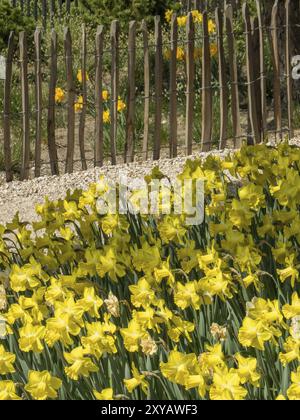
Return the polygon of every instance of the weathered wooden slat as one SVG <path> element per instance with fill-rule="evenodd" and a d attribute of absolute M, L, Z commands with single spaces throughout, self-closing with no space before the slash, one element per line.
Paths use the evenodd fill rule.
<path fill-rule="evenodd" d="M 49 88 L 48 111 L 47 127 L 48 147 L 49 155 L 51 171 L 52 175 L 59 175 L 58 159 L 55 138 L 55 95 L 57 79 L 57 32 L 53 29 L 51 33 L 50 61 L 50 73 Z"/>
<path fill-rule="evenodd" d="M 178 30 L 177 15 L 174 13 L 172 17 L 171 24 L 171 40 L 170 73 L 170 158 L 173 158 L 177 156 L 178 142 L 178 133 L 177 110 L 177 59 L 178 37 Z"/>
<path fill-rule="evenodd" d="M 104 29 L 103 25 L 98 27 L 96 35 L 96 69 L 95 92 L 95 107 L 96 111 L 95 128 L 95 166 L 103 166 L 104 153 L 103 146 L 104 142 L 103 141 L 103 94 L 102 96 L 103 88 L 103 63 L 102 59 L 103 53 L 104 33 Z"/>
<path fill-rule="evenodd" d="M 134 161 L 135 135 L 135 117 L 136 95 L 135 73 L 136 71 L 136 30 L 137 26 L 136 21 L 132 21 L 129 26 L 128 59 L 128 88 L 127 111 L 126 132 L 125 155 L 125 163 L 132 162 Z"/>
<path fill-rule="evenodd" d="M 87 169 L 87 165 L 85 153 L 85 130 L 87 107 L 87 43 L 86 28 L 84 23 L 82 26 L 81 61 L 82 89 L 82 108 L 80 113 L 79 130 L 79 144 L 82 169 L 85 170 Z"/>
<path fill-rule="evenodd" d="M 212 100 L 211 77 L 211 65 L 210 44 L 208 26 L 208 16 L 206 10 L 203 13 L 203 55 L 202 62 L 203 66 L 202 71 L 202 137 L 201 141 L 202 147 L 202 151 L 206 152 L 210 150 L 212 145 L 211 141 L 212 139 Z"/>
<path fill-rule="evenodd" d="M 21 76 L 22 107 L 22 127 L 23 131 L 22 138 L 23 136 L 22 153 L 21 180 L 28 179 L 29 175 L 30 153 L 30 122 L 29 99 L 28 69 L 27 37 L 26 34 L 23 30 L 19 35 L 20 62 Z"/>
<path fill-rule="evenodd" d="M 162 74 L 163 70 L 162 68 L 163 62 L 162 39 L 162 29 L 161 20 L 160 16 L 156 16 L 155 19 L 155 117 L 154 138 L 154 142 L 153 159 L 157 161 L 160 157 L 161 140 L 162 118 L 162 95 L 163 85 Z"/>
<path fill-rule="evenodd" d="M 287 95 L 288 115 L 288 119 L 289 137 L 290 139 L 294 137 L 293 117 L 293 112 L 294 106 L 293 102 L 292 81 L 291 55 L 291 21 L 290 17 L 291 11 L 291 5 L 290 0 L 286 0 L 285 5 L 286 18 L 285 22 L 286 26 L 285 39 L 286 37 L 285 52 L 286 71 L 287 83 Z"/>
<path fill-rule="evenodd" d="M 274 107 L 274 116 L 276 131 L 276 138 L 278 133 L 282 140 L 282 122 L 281 99 L 280 66 L 279 48 L 278 39 L 278 0 L 276 0 L 272 9 L 271 28 L 272 50 L 273 72 L 274 77 L 273 80 L 273 85 Z"/>
<path fill-rule="evenodd" d="M 149 136 L 150 109 L 150 67 L 149 44 L 149 36 L 146 22 L 143 20 L 142 25 L 143 42 L 144 60 L 144 123 L 143 146 L 143 157 L 146 161 L 148 158 Z"/>
<path fill-rule="evenodd" d="M 256 110 L 257 115 L 258 129 L 260 137 L 260 141 L 263 140 L 262 116 L 261 99 L 261 95 L 260 72 L 260 56 L 259 52 L 260 48 L 259 35 L 259 24 L 258 17 L 251 17 L 251 24 L 252 46 L 252 50 L 253 72 L 254 88 L 255 92 Z"/>
<path fill-rule="evenodd" d="M 117 161 L 117 142 L 118 120 L 118 108 L 119 86 L 119 22 L 116 20 L 111 23 L 111 31 L 110 35 L 111 39 L 111 130 L 110 134 L 111 150 L 111 161 L 112 165 L 116 165 Z"/>
<path fill-rule="evenodd" d="M 35 177 L 39 177 L 41 173 L 41 155 L 42 133 L 42 78 L 41 55 L 41 29 L 37 28 L 34 35 L 35 47 L 35 90 L 36 112 L 36 117 L 35 115 L 36 122 L 35 145 Z"/>
<path fill-rule="evenodd" d="M 243 17 L 245 22 L 246 40 L 246 62 L 247 74 L 248 92 L 249 114 L 250 120 L 253 139 L 254 143 L 260 143 L 260 135 L 257 114 L 256 100 L 255 85 L 254 73 L 253 58 L 253 49 L 251 29 L 250 13 L 248 5 L 245 3 L 243 6 Z"/>
<path fill-rule="evenodd" d="M 219 69 L 218 71 L 219 75 L 220 95 L 220 133 L 219 148 L 222 149 L 226 148 L 228 121 L 228 93 L 226 71 L 226 67 L 224 47 L 223 30 L 223 17 L 220 8 L 217 8 L 215 14 L 216 23 L 217 29 L 217 36 L 218 58 L 218 65 Z"/>
<path fill-rule="evenodd" d="M 237 56 L 236 58 L 236 46 L 234 34 L 233 29 L 233 10 L 231 5 L 227 5 L 225 8 L 226 30 L 228 47 L 228 59 L 230 74 L 231 96 L 231 108 L 233 129 L 234 145 L 238 149 L 241 145 L 242 141 L 241 134 L 240 111 L 240 107 L 238 85 Z"/>
<path fill-rule="evenodd" d="M 71 34 L 69 28 L 64 29 L 64 48 L 65 52 L 66 74 L 67 101 L 68 111 L 68 123 L 67 144 L 66 165 L 65 169 L 67 173 L 73 173 L 74 157 L 75 135 L 75 111 L 74 107 L 75 99 L 75 93 L 73 75 L 73 64 L 72 41 Z"/>
<path fill-rule="evenodd" d="M 192 12 L 190 12 L 187 19 L 186 34 L 187 38 L 186 59 L 187 76 L 186 97 L 186 127 L 185 140 L 186 152 L 188 155 L 192 155 L 193 141 L 194 117 L 195 94 L 195 90 L 194 86 L 195 82 L 195 61 L 194 57 L 195 43 L 195 31 Z"/>
<path fill-rule="evenodd" d="M 11 152 L 11 91 L 13 58 L 15 45 L 14 34 L 15 33 L 11 32 L 9 38 L 8 43 L 6 65 L 6 71 L 4 87 L 4 103 L 3 107 L 4 113 L 4 121 L 3 125 L 4 139 L 4 160 L 6 176 L 6 181 L 10 182 L 13 180 Z"/>
<path fill-rule="evenodd" d="M 268 128 L 267 125 L 267 109 L 266 86 L 266 72 L 265 57 L 264 34 L 264 26 L 262 14 L 261 4 L 261 0 L 256 0 L 256 5 L 258 20 L 259 44 L 259 50 L 260 72 L 260 81 L 261 105 L 262 131 L 263 139 L 265 141 Z"/>

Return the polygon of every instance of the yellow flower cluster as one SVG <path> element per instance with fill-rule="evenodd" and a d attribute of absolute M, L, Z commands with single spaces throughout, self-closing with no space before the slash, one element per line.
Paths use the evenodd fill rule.
<path fill-rule="evenodd" d="M 197 10 L 192 10 L 193 22 L 196 24 L 201 24 L 203 21 L 203 15 Z M 188 16 L 187 15 L 177 16 L 177 23 L 179 27 L 185 27 L 187 23 Z M 208 19 L 208 27 L 209 33 L 214 33 L 216 30 L 216 26 L 212 19 Z M 173 10 L 167 10 L 165 14 L 165 18 L 166 22 L 170 24 L 172 20 L 173 12 L 174 14 Z"/>
<path fill-rule="evenodd" d="M 265 145 L 247 146 L 223 160 L 210 155 L 205 161 L 194 160 L 187 163 L 179 179 L 205 181 L 205 220 L 200 226 L 188 226 L 185 215 L 163 214 L 163 201 L 160 207 L 162 215 L 103 214 L 100 207 L 110 186 L 102 179 L 87 190 L 69 193 L 65 200 L 47 201 L 35 209 L 41 220 L 29 225 L 20 222 L 18 216 L 8 226 L 0 226 L 0 289 L 2 305 L 0 311 L 7 325 L 0 346 L 0 400 L 17 399 L 111 399 L 118 398 L 242 400 L 247 399 L 300 399 L 300 296 L 299 288 L 300 206 L 300 150 L 283 143 L 275 149 Z M 156 169 L 146 180 L 150 184 L 153 178 L 161 178 L 162 174 Z"/>

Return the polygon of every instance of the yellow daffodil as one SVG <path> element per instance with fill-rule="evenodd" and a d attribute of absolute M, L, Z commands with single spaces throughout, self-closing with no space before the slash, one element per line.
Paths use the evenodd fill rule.
<path fill-rule="evenodd" d="M 93 393 L 97 401 L 98 400 L 104 400 L 108 401 L 109 400 L 113 400 L 113 392 L 112 388 L 108 388 L 104 389 L 100 392 L 98 392 L 94 390 Z"/>
<path fill-rule="evenodd" d="M 78 70 L 77 75 L 77 79 L 79 83 L 82 83 L 83 79 L 83 76 L 84 74 L 82 70 Z M 86 81 L 89 81 L 89 76 L 87 72 L 86 71 L 85 78 L 86 76 Z"/>
<path fill-rule="evenodd" d="M 240 378 L 241 382 L 241 384 L 251 383 L 254 387 L 259 387 L 259 383 L 261 375 L 258 373 L 257 368 L 257 360 L 254 358 L 245 358 L 240 354 L 236 354 L 235 357 L 238 363 L 238 367 L 237 372 Z"/>
<path fill-rule="evenodd" d="M 224 369 L 214 373 L 213 381 L 213 385 L 210 389 L 210 396 L 211 400 L 224 400 L 228 401 L 235 400 L 244 400 L 247 395 L 247 390 L 241 385 L 241 381 L 239 376 L 237 372 L 233 369 L 230 370 Z"/>
<path fill-rule="evenodd" d="M 132 370 L 133 378 L 129 379 L 124 379 L 124 383 L 128 391 L 128 392 L 133 393 L 134 389 L 140 386 L 141 386 L 142 391 L 147 395 L 149 386 L 148 382 L 145 379 L 145 375 L 141 375 L 136 367 L 134 363 L 132 363 Z"/>
<path fill-rule="evenodd" d="M 65 98 L 65 93 L 63 89 L 58 87 L 55 90 L 55 102 L 58 104 L 63 102 Z"/>
<path fill-rule="evenodd" d="M 64 352 L 64 357 L 67 362 L 71 366 L 65 368 L 65 372 L 68 377 L 76 382 L 80 376 L 88 377 L 91 372 L 96 372 L 100 369 L 94 364 L 90 358 L 86 356 L 84 349 L 82 347 L 78 347 L 74 349 L 69 353 Z"/>
<path fill-rule="evenodd" d="M 0 401 L 11 400 L 22 400 L 22 398 L 17 395 L 16 391 L 16 387 L 14 383 L 12 381 L 8 380 L 0 380 Z"/>
<path fill-rule="evenodd" d="M 9 352 L 6 352 L 4 346 L 2 345 L 0 345 L 0 375 L 6 375 L 10 373 L 14 373 L 15 371 L 14 365 L 16 357 L 15 355 Z"/>
<path fill-rule="evenodd" d="M 28 376 L 28 382 L 26 386 L 25 385 L 25 390 L 36 400 L 56 399 L 58 395 L 57 392 L 61 386 L 62 382 L 59 378 L 51 376 L 51 374 L 47 371 L 38 372 L 36 371 L 29 371 Z"/>
<path fill-rule="evenodd" d="M 163 376 L 172 382 L 185 386 L 188 380 L 189 376 L 195 372 L 197 365 L 197 359 L 195 354 L 184 354 L 176 350 L 172 350 L 170 354 L 167 363 L 161 362 L 160 367 Z"/>
<path fill-rule="evenodd" d="M 287 391 L 287 395 L 289 399 L 290 400 L 294 400 L 299 401 L 300 399 L 300 367 L 298 367 L 297 372 L 292 372 L 291 375 L 291 380 L 292 384 Z"/>
<path fill-rule="evenodd" d="M 44 347 L 42 343 L 45 333 L 45 327 L 37 325 L 33 325 L 28 323 L 23 327 L 19 329 L 20 338 L 19 339 L 19 347 L 21 351 L 28 352 L 33 351 L 31 352 L 40 353 L 43 351 Z"/>
<path fill-rule="evenodd" d="M 109 98 L 109 94 L 108 90 L 103 90 L 102 93 L 102 97 L 103 101 L 107 102 Z"/>

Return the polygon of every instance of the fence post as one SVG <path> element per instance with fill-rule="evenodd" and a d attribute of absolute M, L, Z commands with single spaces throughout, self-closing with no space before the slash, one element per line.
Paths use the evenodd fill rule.
<path fill-rule="evenodd" d="M 293 102 L 292 85 L 291 52 L 290 44 L 291 38 L 290 40 L 291 35 L 290 26 L 291 23 L 290 18 L 290 0 L 286 0 L 285 6 L 286 14 L 286 45 L 285 54 L 286 66 L 287 88 L 287 93 L 288 115 L 288 119 L 289 137 L 290 139 L 294 137 L 293 118 Z"/>
<path fill-rule="evenodd" d="M 177 58 L 178 36 L 178 29 L 177 16 L 175 13 L 172 15 L 171 26 L 171 45 L 170 68 L 170 157 L 173 158 L 177 157 L 178 138 L 177 137 L 178 133 L 177 112 Z"/>
<path fill-rule="evenodd" d="M 118 113 L 119 82 L 119 22 L 116 20 L 114 20 L 111 25 L 111 35 L 110 33 L 111 41 L 111 130 L 110 134 L 111 150 L 111 161 L 112 165 L 116 165 L 117 161 L 117 149 L 116 151 L 117 145 Z"/>
<path fill-rule="evenodd" d="M 22 105 L 22 122 L 23 136 L 22 157 L 21 180 L 28 179 L 29 175 L 30 151 L 30 126 L 29 103 L 29 96 L 28 73 L 28 66 L 27 43 L 27 38 L 26 34 L 23 30 L 19 35 L 20 60 L 21 74 Z"/>
<path fill-rule="evenodd" d="M 267 111 L 266 88 L 266 75 L 265 58 L 264 37 L 263 22 L 261 6 L 261 0 L 256 0 L 256 7 L 258 16 L 259 44 L 260 69 L 260 81 L 261 103 L 262 130 L 263 138 L 264 140 L 267 132 Z"/>
<path fill-rule="evenodd" d="M 229 67 L 230 71 L 231 93 L 231 104 L 232 120 L 233 128 L 234 144 L 236 148 L 240 147 L 242 142 L 241 135 L 240 112 L 239 98 L 238 85 L 237 62 L 235 47 L 235 40 L 233 30 L 233 10 L 231 5 L 227 5 L 225 9 L 226 26 L 226 30 L 228 46 Z"/>
<path fill-rule="evenodd" d="M 162 119 L 162 90 L 163 86 L 162 75 L 163 54 L 162 49 L 162 29 L 161 20 L 160 16 L 155 16 L 155 46 L 156 50 L 155 55 L 155 116 L 154 139 L 154 145 L 153 160 L 159 160 L 160 156 L 161 139 Z"/>
<path fill-rule="evenodd" d="M 211 148 L 212 126 L 212 102 L 211 79 L 211 63 L 210 46 L 208 26 L 208 16 L 206 11 L 204 11 L 203 16 L 203 57 L 202 64 L 203 62 L 202 75 L 202 139 L 201 143 L 203 152 L 208 152 Z"/>
<path fill-rule="evenodd" d="M 66 28 L 64 32 L 64 43 L 65 55 L 67 87 L 68 117 L 68 123 L 67 144 L 66 167 L 66 173 L 73 173 L 74 157 L 75 128 L 75 112 L 74 108 L 75 98 L 75 93 L 73 77 L 73 69 L 72 46 L 72 41 L 71 34 L 69 28 Z"/>
<path fill-rule="evenodd" d="M 82 34 L 81 57 L 81 61 L 82 95 L 82 107 L 80 115 L 79 128 L 79 144 L 82 169 L 85 170 L 87 169 L 87 166 L 85 154 L 85 125 L 86 121 L 87 99 L 87 63 L 86 65 L 87 59 L 87 47 L 86 32 L 85 23 L 82 26 Z"/>
<path fill-rule="evenodd" d="M 274 117 L 276 130 L 275 137 L 277 137 L 278 132 L 281 140 L 282 138 L 282 122 L 281 99 L 280 66 L 279 50 L 278 45 L 278 26 L 277 28 L 278 20 L 278 0 L 276 0 L 272 9 L 271 28 L 272 49 L 273 67 L 274 76 L 273 83 L 274 105 Z"/>
<path fill-rule="evenodd" d="M 49 89 L 48 112 L 47 127 L 48 147 L 50 162 L 51 171 L 52 175 L 59 175 L 59 171 L 57 151 L 55 139 L 55 94 L 57 79 L 57 35 L 56 31 L 52 28 L 51 36 L 50 59 L 50 74 Z"/>
<path fill-rule="evenodd" d="M 125 155 L 125 163 L 133 162 L 134 158 L 135 136 L 135 106 L 136 96 L 135 89 L 136 91 L 135 80 L 136 54 L 136 21 L 131 21 L 129 27 L 128 57 L 128 88 L 127 111 L 126 132 Z"/>
<path fill-rule="evenodd" d="M 13 176 L 11 164 L 12 164 L 11 159 L 11 92 L 12 70 L 14 50 L 14 32 L 11 32 L 9 37 L 7 53 L 6 66 L 6 72 L 4 86 L 4 124 L 3 128 L 4 134 L 4 158 L 6 177 L 6 181 L 10 183 L 13 179 Z"/>
<path fill-rule="evenodd" d="M 42 80 L 41 57 L 41 30 L 37 28 L 34 35 L 36 60 L 35 63 L 35 84 L 36 90 L 35 94 L 36 102 L 36 127 L 35 150 L 35 176 L 39 177 L 41 173 L 41 152 L 42 130 Z"/>
<path fill-rule="evenodd" d="M 254 76 L 252 36 L 251 29 L 250 14 L 248 5 L 245 3 L 243 6 L 243 15 L 245 23 L 246 39 L 246 60 L 247 74 L 248 92 L 249 112 L 252 134 L 255 143 L 260 143 L 260 136 L 258 124 L 257 112 L 256 105 L 255 82 Z"/>
<path fill-rule="evenodd" d="M 145 95 L 144 102 L 144 123 L 143 146 L 143 157 L 146 161 L 148 158 L 149 134 L 149 126 L 150 104 L 150 69 L 149 46 L 149 36 L 146 22 L 143 19 L 142 26 L 143 39 L 144 59 L 144 97 Z"/>
<path fill-rule="evenodd" d="M 218 54 L 219 74 L 220 96 L 220 115 L 221 119 L 220 124 L 220 131 L 219 148 L 223 150 L 226 146 L 227 137 L 228 117 L 228 94 L 226 72 L 226 68 L 224 48 L 223 29 L 223 17 L 220 8 L 216 8 L 215 15 L 217 30 L 217 38 Z"/>
<path fill-rule="evenodd" d="M 186 28 L 187 38 L 186 60 L 187 72 L 186 100 L 186 129 L 185 140 L 186 152 L 188 155 L 192 155 L 193 141 L 194 115 L 195 91 L 194 87 L 195 79 L 195 65 L 194 54 L 195 32 L 194 24 L 193 20 L 193 16 L 191 12 L 189 12 L 187 20 L 187 24 Z"/>
<path fill-rule="evenodd" d="M 103 84 L 102 80 L 103 74 L 103 66 L 102 62 L 103 58 L 104 26 L 99 26 L 97 30 L 96 37 L 96 70 L 95 93 L 95 101 L 96 117 L 95 126 L 96 130 L 95 147 L 95 166 L 102 166 L 103 164 L 103 106 L 103 98 L 102 94 L 103 90 Z"/>

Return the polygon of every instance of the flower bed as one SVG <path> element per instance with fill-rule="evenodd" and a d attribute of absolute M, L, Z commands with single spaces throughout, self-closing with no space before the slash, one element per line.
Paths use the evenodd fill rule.
<path fill-rule="evenodd" d="M 181 179 L 205 179 L 205 222 L 197 226 L 187 226 L 184 216 L 169 215 L 163 216 L 99 215 L 97 201 L 104 194 L 106 187 L 104 180 L 92 185 L 88 191 L 69 194 L 64 201 L 48 202 L 36 208 L 42 221 L 28 225 L 20 223 L 16 216 L 14 222 L 0 229 L 0 309 L 3 319 L 0 325 L 0 399 L 121 399 L 125 398 L 142 399 L 300 399 L 300 301 L 299 290 L 300 198 L 299 149 L 284 144 L 275 149 L 263 145 L 244 148 L 223 161 L 216 157 L 187 163 Z M 232 188 L 232 177 L 239 180 L 240 187 Z M 162 176 L 155 170 L 151 177 Z"/>

